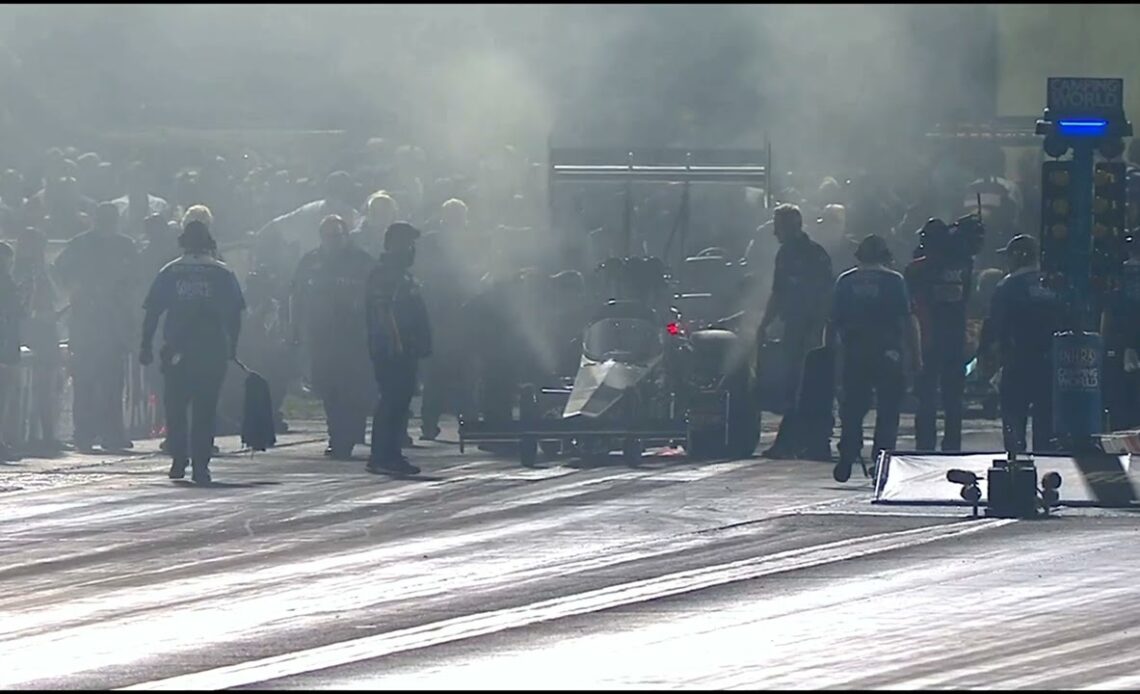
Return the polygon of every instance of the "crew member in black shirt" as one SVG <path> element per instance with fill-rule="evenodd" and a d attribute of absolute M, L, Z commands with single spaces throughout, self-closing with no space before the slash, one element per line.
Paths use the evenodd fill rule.
<path fill-rule="evenodd" d="M 379 391 L 379 395 L 373 417 L 371 456 L 367 468 L 370 472 L 400 475 L 417 474 L 420 470 L 401 455 L 401 445 L 407 434 L 407 415 L 414 392 L 419 361 L 432 355 L 432 333 L 420 287 L 410 271 L 415 258 L 415 242 L 420 236 L 420 231 L 407 222 L 396 222 L 389 226 L 384 239 L 384 251 L 368 279 L 365 299 L 369 350 Z"/>
<path fill-rule="evenodd" d="M 904 274 L 921 330 L 924 369 L 916 377 L 915 392 L 918 402 L 915 418 L 916 448 L 920 451 L 936 450 L 936 418 L 940 393 L 944 416 L 944 432 L 942 447 L 943 452 L 960 452 L 965 380 L 967 311 L 973 286 L 973 260 L 967 251 L 958 248 L 950 228 L 940 219 L 931 219 L 923 226 L 921 252 L 907 267 Z"/>
<path fill-rule="evenodd" d="M 765 457 L 776 458 L 795 457 L 803 453 L 803 441 L 797 429 L 794 407 L 805 357 L 809 351 L 821 345 L 831 290 L 834 281 L 831 260 L 826 250 L 804 232 L 801 210 L 795 205 L 783 204 L 774 209 L 773 228 L 780 247 L 775 258 L 772 290 L 758 332 L 758 343 L 762 343 L 773 321 L 779 319 L 783 324 L 782 347 L 787 366 L 785 386 L 779 398 L 785 403 L 785 415 L 773 445 L 763 453 Z"/>
<path fill-rule="evenodd" d="M 54 262 L 57 276 L 70 295 L 70 304 L 67 312 L 73 386 L 74 443 L 80 451 L 89 451 L 97 440 L 106 451 L 133 448 L 125 428 L 123 408 L 127 361 L 130 350 L 130 335 L 138 330 L 130 308 L 136 266 L 136 247 L 131 238 L 119 232 L 120 214 L 114 203 L 106 202 L 97 206 L 94 227 L 69 241 Z"/>
<path fill-rule="evenodd" d="M 310 361 L 310 380 L 324 406 L 329 438 L 326 456 L 339 460 L 350 459 L 355 444 L 364 444 L 367 418 L 373 404 L 374 390 L 368 378 L 362 378 L 369 366 L 365 323 L 362 319 L 366 282 L 376 260 L 350 240 L 346 223 L 338 215 L 329 215 L 320 224 L 320 246 L 302 257 L 293 284 L 292 306 L 294 336 L 305 341 Z"/>

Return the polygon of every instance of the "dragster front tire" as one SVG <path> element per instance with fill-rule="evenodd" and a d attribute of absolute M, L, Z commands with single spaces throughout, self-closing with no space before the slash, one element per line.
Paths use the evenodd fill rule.
<path fill-rule="evenodd" d="M 537 390 L 531 385 L 526 385 L 520 390 L 519 411 L 519 420 L 525 425 L 536 425 L 540 417 L 537 395 Z M 539 443 L 537 437 L 523 435 L 519 442 L 519 458 L 522 465 L 528 467 L 532 467 L 537 464 Z"/>
<path fill-rule="evenodd" d="M 630 465 L 636 465 L 640 463 L 644 450 L 644 445 L 642 441 L 635 437 L 631 437 L 624 440 L 623 451 L 623 457 L 626 463 Z"/>

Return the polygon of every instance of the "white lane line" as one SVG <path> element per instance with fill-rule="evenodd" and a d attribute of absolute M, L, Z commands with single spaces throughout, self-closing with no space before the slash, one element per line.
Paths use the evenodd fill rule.
<path fill-rule="evenodd" d="M 1087 685 L 1080 690 L 1115 691 L 1129 691 L 1137 689 L 1140 685 L 1140 675 L 1132 674 L 1111 679 Z"/>
<path fill-rule="evenodd" d="M 345 665 L 406 651 L 424 648 L 550 621 L 658 599 L 726 584 L 853 559 L 939 541 L 1009 524 L 1012 520 L 984 519 L 979 521 L 953 523 L 861 537 L 642 580 L 522 606 L 462 617 L 196 673 L 132 685 L 123 690 L 214 690 L 250 685 Z"/>

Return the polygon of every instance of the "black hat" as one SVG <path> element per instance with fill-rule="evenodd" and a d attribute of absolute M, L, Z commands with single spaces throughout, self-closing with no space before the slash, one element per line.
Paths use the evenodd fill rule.
<path fill-rule="evenodd" d="M 871 263 L 886 263 L 892 261 L 892 255 L 885 239 L 876 235 L 872 234 L 863 238 L 856 249 L 855 254 L 856 259 L 862 262 Z"/>
<path fill-rule="evenodd" d="M 387 229 L 384 238 L 384 247 L 386 251 L 397 247 L 405 247 L 413 245 L 415 241 L 421 236 L 421 232 L 410 223 L 401 221 L 393 222 Z"/>
<path fill-rule="evenodd" d="M 194 220 L 187 223 L 184 228 L 178 239 L 180 246 L 186 250 L 195 251 L 200 251 L 211 250 L 216 247 L 214 240 L 206 225 L 200 221 Z"/>
<path fill-rule="evenodd" d="M 1039 252 L 1039 246 L 1037 240 L 1031 236 L 1023 234 L 1019 234 L 1010 239 L 1005 247 L 996 252 L 1022 258 L 1033 258 L 1037 256 Z"/>
<path fill-rule="evenodd" d="M 119 208 L 114 203 L 107 201 L 98 204 L 95 211 L 95 220 L 97 224 L 101 224 L 105 226 L 119 222 L 120 214 Z"/>

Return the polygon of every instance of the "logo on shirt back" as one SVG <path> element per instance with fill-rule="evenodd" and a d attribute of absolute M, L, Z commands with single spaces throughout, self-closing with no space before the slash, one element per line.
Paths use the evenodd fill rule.
<path fill-rule="evenodd" d="M 207 299 L 212 297 L 212 290 L 210 282 L 202 279 L 179 279 L 176 283 L 176 292 L 179 300 Z"/>
<path fill-rule="evenodd" d="M 965 287 L 965 270 L 960 269 L 945 269 L 940 272 L 932 289 L 932 299 L 938 303 L 958 303 L 964 301 Z"/>
<path fill-rule="evenodd" d="M 1039 283 L 1030 283 L 1028 286 L 1028 294 L 1031 299 L 1038 300 L 1051 300 L 1056 298 L 1056 295 L 1053 290 Z"/>
<path fill-rule="evenodd" d="M 877 282 L 869 281 L 871 282 L 857 282 L 853 284 L 852 291 L 855 296 L 862 298 L 867 298 L 874 299 L 879 297 L 880 293 L 880 289 Z"/>
<path fill-rule="evenodd" d="M 944 283 L 953 284 L 964 284 L 965 280 L 965 270 L 961 268 L 956 269 L 945 269 L 940 272 L 940 281 Z"/>

